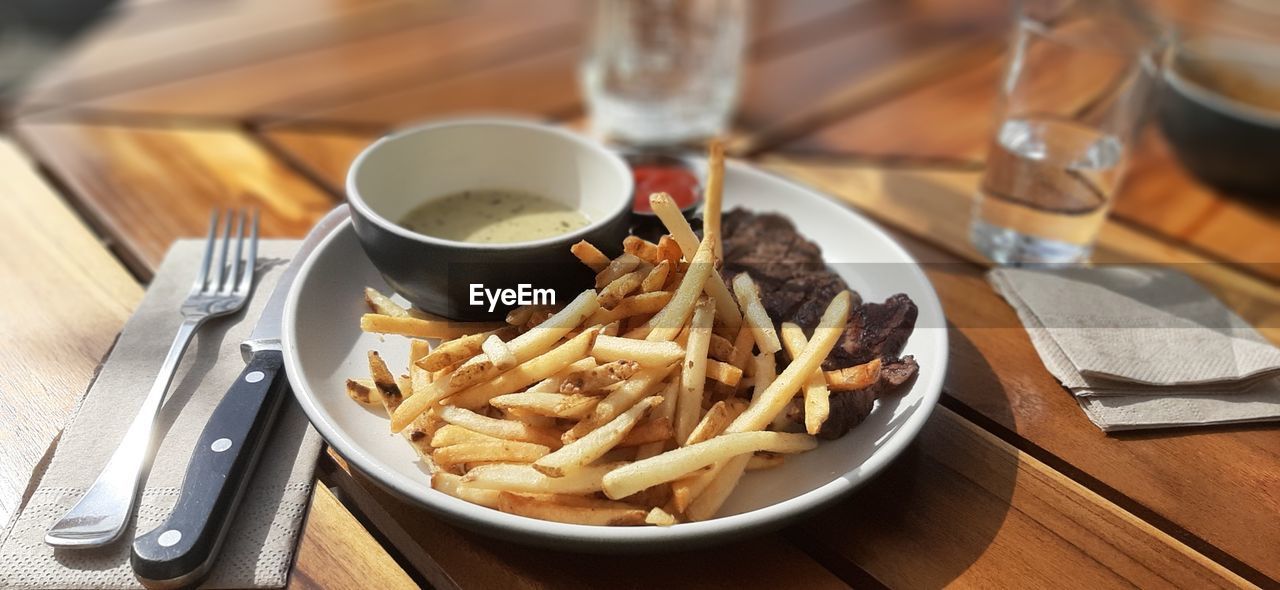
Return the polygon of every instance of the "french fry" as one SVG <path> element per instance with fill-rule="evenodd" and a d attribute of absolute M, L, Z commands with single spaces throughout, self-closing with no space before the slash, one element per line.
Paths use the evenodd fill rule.
<path fill-rule="evenodd" d="M 462 478 L 461 483 L 475 488 L 503 490 L 513 492 L 584 495 L 601 491 L 603 475 L 625 463 L 602 463 L 588 466 L 558 478 L 549 477 L 534 469 L 531 465 L 511 464 L 493 464 L 478 466 L 467 472 Z"/>
<path fill-rule="evenodd" d="M 504 441 L 502 439 L 483 434 L 452 424 L 446 424 L 435 431 L 430 440 L 430 446 L 436 448 L 465 443 L 494 443 Z"/>
<path fill-rule="evenodd" d="M 699 246 L 696 235 L 672 198 L 664 193 L 656 193 L 650 197 L 651 207 L 666 227 L 685 258 L 691 261 Z M 717 316 L 731 333 L 735 333 L 742 323 L 742 317 L 734 297 L 717 272 L 713 277 L 704 284 L 707 294 L 716 301 Z M 713 247 L 713 259 L 720 259 L 716 254 L 717 250 Z M 719 236 L 715 235 L 715 242 L 719 241 Z"/>
<path fill-rule="evenodd" d="M 690 268 L 669 303 L 646 324 L 651 328 L 645 339 L 651 341 L 669 341 L 675 338 L 689 319 L 706 282 L 715 270 L 712 263 L 711 244 L 715 236 L 707 236 L 703 241 L 690 264 Z"/>
<path fill-rule="evenodd" d="M 650 413 L 650 420 L 659 420 L 664 421 L 672 428 L 668 438 L 674 438 L 674 425 L 676 408 L 678 400 L 678 395 L 681 385 L 681 371 L 677 370 L 668 380 L 660 394 L 663 398 L 662 404 Z M 667 439 L 659 441 L 647 443 L 639 446 L 636 450 L 636 460 L 643 459 L 659 454 L 664 451 L 667 445 Z"/>
<path fill-rule="evenodd" d="M 655 506 L 646 514 L 645 523 L 656 526 L 673 526 L 678 522 L 675 517 L 661 508 Z"/>
<path fill-rule="evenodd" d="M 530 312 L 530 314 L 523 327 L 526 330 L 536 327 L 540 325 L 554 315 L 554 310 L 549 308 L 544 308 L 542 309 L 536 309 Z"/>
<path fill-rule="evenodd" d="M 633 361 L 644 367 L 660 367 L 669 365 L 685 355 L 685 350 L 674 342 L 657 342 L 619 337 L 600 336 L 596 338 L 595 343 L 591 350 L 591 356 L 598 361 L 607 363 L 615 361 L 626 360 Z"/>
<path fill-rule="evenodd" d="M 372 380 L 364 379 L 346 379 L 346 391 L 349 397 L 353 400 L 364 405 L 375 405 L 382 408 L 381 396 L 376 388 Z"/>
<path fill-rule="evenodd" d="M 661 260 L 649 271 L 641 282 L 640 289 L 642 293 L 658 292 L 664 289 L 672 264 L 669 260 Z"/>
<path fill-rule="evenodd" d="M 591 414 L 562 435 L 561 440 L 567 444 L 584 436 L 599 426 L 612 420 L 637 403 L 653 390 L 670 371 L 671 367 L 642 369 L 618 386 L 599 402 Z"/>
<path fill-rule="evenodd" d="M 664 234 L 659 238 L 657 254 L 660 260 L 667 261 L 671 269 L 670 273 L 674 273 L 682 258 L 682 252 L 679 244 L 671 234 Z M 694 241 L 696 244 L 696 235 Z"/>
<path fill-rule="evenodd" d="M 659 262 L 657 245 L 637 236 L 632 235 L 624 238 L 623 243 L 624 252 L 631 254 L 645 262 L 655 265 Z"/>
<path fill-rule="evenodd" d="M 572 394 L 585 394 L 589 392 L 598 392 L 609 386 L 629 378 L 642 368 L 639 363 L 629 360 L 617 360 L 583 371 L 575 371 L 565 376 L 558 387 L 559 393 Z M 597 337 L 597 344 L 601 338 Z"/>
<path fill-rule="evenodd" d="M 386 411 L 390 415 L 394 413 L 404 399 L 401 391 L 395 379 L 388 369 L 385 362 L 377 351 L 368 351 L 368 362 L 371 376 L 379 397 Z"/>
<path fill-rule="evenodd" d="M 586 290 L 577 297 L 572 302 L 541 325 L 513 338 L 507 344 L 518 363 L 523 363 L 546 352 L 570 331 L 579 325 L 599 307 L 594 290 Z M 450 378 L 433 381 L 431 388 L 422 395 L 415 396 L 407 403 L 401 405 L 393 416 L 390 425 L 393 432 L 398 432 L 417 416 L 444 397 L 454 393 L 473 383 L 456 380 L 456 374 Z M 462 365 L 489 363 L 491 367 L 477 376 L 478 381 L 491 377 L 497 373 L 486 355 L 482 353 L 467 361 Z"/>
<path fill-rule="evenodd" d="M 611 261 L 608 266 L 597 274 L 595 284 L 595 289 L 601 289 L 620 277 L 637 269 L 642 262 L 638 257 L 628 253 L 624 253 L 617 258 Z"/>
<path fill-rule="evenodd" d="M 734 355 L 729 362 L 747 374 L 748 367 L 751 366 L 752 352 L 755 343 L 754 336 L 749 325 L 744 323 L 741 327 L 737 335 L 733 344 L 734 350 Z"/>
<path fill-rule="evenodd" d="M 534 313 L 543 312 L 550 312 L 554 313 L 554 309 L 549 306 L 543 305 L 527 305 L 517 307 L 509 311 L 505 319 L 506 323 L 511 326 L 522 326 L 528 323 Z"/>
<path fill-rule="evenodd" d="M 601 308 L 606 310 L 613 309 L 628 295 L 639 288 L 648 272 L 644 270 L 635 270 L 619 277 L 601 289 L 598 296 Z"/>
<path fill-rule="evenodd" d="M 659 397 L 649 397 L 636 404 L 607 423 L 584 436 L 533 462 L 534 469 L 551 477 L 561 477 L 594 461 L 616 446 L 640 421 L 647 412 L 663 400 Z"/>
<path fill-rule="evenodd" d="M 594 358 L 587 357 L 574 362 L 555 374 L 526 389 L 526 392 L 542 392 L 553 393 L 560 392 L 560 387 L 568 377 L 580 373 L 591 370 L 597 367 L 598 365 Z"/>
<path fill-rule="evenodd" d="M 824 379 L 829 389 L 833 391 L 846 391 L 863 389 L 873 384 L 878 380 L 883 361 L 877 358 L 863 364 L 832 371 L 825 372 Z"/>
<path fill-rule="evenodd" d="M 721 218 L 723 198 L 724 163 L 724 145 L 719 139 L 712 139 L 709 146 L 707 182 L 704 197 L 704 232 L 719 236 L 721 232 Z M 715 257 L 720 260 L 723 256 L 723 246 L 718 238 L 714 246 Z"/>
<path fill-rule="evenodd" d="M 409 311 L 378 291 L 370 287 L 366 287 L 364 292 L 366 304 L 373 313 L 383 315 L 394 317 L 410 317 Z"/>
<path fill-rule="evenodd" d="M 757 346 L 764 353 L 772 354 L 780 351 L 782 347 L 773 324 L 761 302 L 758 289 L 748 274 L 744 272 L 738 274 L 733 281 L 734 292 L 743 311 L 744 322 L 750 326 Z"/>
<path fill-rule="evenodd" d="M 718 473 L 692 501 L 684 512 L 687 519 L 694 521 L 707 520 L 714 516 L 740 480 L 752 455 L 744 454 L 729 459 Z"/>
<path fill-rule="evenodd" d="M 740 383 L 742 376 L 742 370 L 737 367 L 725 362 L 708 359 L 706 365 L 706 377 L 713 380 L 731 387 L 735 387 Z"/>
<path fill-rule="evenodd" d="M 489 380 L 475 385 L 446 398 L 445 403 L 465 408 L 481 408 L 496 396 L 518 391 L 554 375 L 572 363 L 587 355 L 600 329 L 598 326 L 589 329 L 538 357 L 526 361 L 512 369 Z"/>
<path fill-rule="evenodd" d="M 504 418 L 521 422 L 537 429 L 559 430 L 556 418 L 539 415 L 521 408 L 509 408 L 501 410 Z"/>
<path fill-rule="evenodd" d="M 607 324 L 631 317 L 659 312 L 670 300 L 673 293 L 669 291 L 657 291 L 649 293 L 642 293 L 624 298 L 611 309 L 602 308 L 598 310 L 583 323 L 588 326 Z"/>
<path fill-rule="evenodd" d="M 803 387 L 804 409 L 803 415 L 806 431 L 812 435 L 816 435 L 829 416 L 830 412 L 829 398 L 830 394 L 824 374 L 819 369 L 808 377 Z M 799 326 L 793 323 L 787 322 L 781 325 L 781 338 L 785 349 L 792 358 L 798 356 L 807 344 L 807 340 Z"/>
<path fill-rule="evenodd" d="M 429 389 L 432 378 L 431 373 L 417 365 L 415 361 L 425 357 L 430 351 L 429 343 L 423 340 L 413 339 L 410 343 L 409 366 L 410 388 L 412 392 L 425 392 Z"/>
<path fill-rule="evenodd" d="M 496 330 L 474 334 L 451 340 L 441 342 L 425 357 L 419 359 L 414 363 L 427 370 L 435 372 L 465 361 L 481 353 L 484 340 L 491 335 L 496 335 L 505 340 L 515 335 L 515 330 L 510 326 Z"/>
<path fill-rule="evenodd" d="M 406 316 L 400 317 L 369 313 L 361 317 L 360 326 L 362 331 L 383 334 L 394 334 L 417 338 L 453 339 L 470 334 L 491 330 L 501 327 L 499 324 L 487 322 L 459 322 L 448 320 L 430 320 Z"/>
<path fill-rule="evenodd" d="M 593 271 L 598 273 L 604 270 L 611 262 L 609 258 L 593 245 L 583 240 L 571 246 L 570 252 Z"/>
<path fill-rule="evenodd" d="M 474 504 L 496 509 L 498 508 L 498 500 L 501 492 L 497 490 L 476 488 L 466 485 L 462 481 L 462 476 L 441 471 L 436 471 L 431 478 L 431 485 L 433 489 Z"/>
<path fill-rule="evenodd" d="M 488 400 L 491 405 L 505 410 L 518 409 L 547 417 L 571 419 L 579 419 L 590 413 L 598 402 L 600 398 L 576 394 L 568 395 L 559 393 L 525 392 L 500 395 Z"/>
<path fill-rule="evenodd" d="M 707 353 L 710 341 L 710 336 L 715 314 L 714 303 L 708 297 L 701 297 L 694 309 L 690 324 L 689 342 L 685 352 L 685 360 L 681 367 L 681 388 L 676 407 L 675 429 L 677 442 L 687 440 L 698 420 L 702 407 L 707 365 Z"/>
<path fill-rule="evenodd" d="M 446 422 L 486 435 L 505 440 L 533 443 L 557 449 L 561 444 L 556 432 L 548 429 L 537 429 L 518 421 L 490 418 L 463 408 L 451 406 L 443 406 L 438 411 L 439 417 Z"/>
<path fill-rule="evenodd" d="M 529 463 L 547 455 L 551 451 L 547 446 L 524 442 L 501 440 L 496 442 L 466 442 L 437 448 L 432 455 L 437 464 L 444 466 L 476 462 L 496 462 Z"/>
<path fill-rule="evenodd" d="M 401 392 L 401 395 L 406 398 L 412 396 L 412 383 L 408 375 L 404 374 L 395 378 L 396 383 Z"/>
<path fill-rule="evenodd" d="M 736 351 L 732 342 L 723 336 L 713 333 L 711 336 L 708 353 L 709 358 L 731 364 Z"/>
<path fill-rule="evenodd" d="M 596 500 L 590 504 L 581 505 L 566 504 L 550 499 L 519 494 L 504 491 L 499 493 L 497 509 L 508 513 L 543 520 L 575 524 L 605 526 L 633 526 L 645 524 L 647 513 L 644 509 L 627 503 Z"/>
<path fill-rule="evenodd" d="M 493 367 L 499 371 L 506 371 L 516 365 L 516 358 L 504 341 L 496 335 L 489 335 L 482 344 L 482 350 L 488 357 L 493 364 Z"/>
<path fill-rule="evenodd" d="M 803 434 L 768 432 L 741 432 L 718 436 L 703 442 L 671 450 L 656 456 L 619 467 L 605 474 L 603 480 L 603 490 L 606 496 L 612 499 L 622 498 L 654 485 L 674 480 L 702 468 L 746 454 L 762 451 L 781 453 L 798 453 L 816 448 L 817 440 L 813 437 Z"/>
<path fill-rule="evenodd" d="M 616 446 L 620 447 L 631 447 L 664 442 L 673 437 L 674 429 L 670 419 L 665 417 L 657 417 L 653 415 L 657 410 L 650 411 L 650 418 L 636 425 Z"/>
<path fill-rule="evenodd" d="M 732 421 L 734 416 L 726 401 L 722 400 L 712 405 L 686 438 L 682 446 L 696 444 L 710 439 L 722 433 Z"/>
<path fill-rule="evenodd" d="M 764 454 L 758 453 L 752 455 L 745 465 L 745 471 L 751 471 L 769 469 L 781 466 L 785 461 L 786 455 L 778 454 Z"/>
<path fill-rule="evenodd" d="M 792 398 L 811 373 L 817 369 L 838 341 L 848 319 L 851 303 L 851 297 L 848 291 L 843 291 L 834 298 L 825 311 L 809 343 L 778 377 L 762 392 L 754 396 L 747 410 L 730 425 L 726 432 L 742 432 L 761 429 L 771 422 Z"/>

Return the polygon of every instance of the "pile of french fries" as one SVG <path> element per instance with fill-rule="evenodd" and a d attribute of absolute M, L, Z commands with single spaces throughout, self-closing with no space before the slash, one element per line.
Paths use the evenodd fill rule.
<path fill-rule="evenodd" d="M 365 290 L 370 312 L 360 321 L 364 331 L 410 336 L 408 373 L 396 378 L 376 351 L 369 351 L 370 379 L 347 381 L 348 394 L 358 402 L 382 407 L 389 417 L 391 430 L 404 436 L 431 470 L 434 489 L 476 504 L 531 518 L 590 525 L 670 525 L 713 518 L 746 471 L 781 466 L 787 455 L 815 449 L 817 433 L 828 416 L 830 391 L 867 387 L 878 377 L 878 366 L 826 373 L 819 367 L 838 340 L 850 314 L 851 295 L 846 291 L 833 298 L 810 339 L 793 323 L 776 330 L 749 275 L 740 274 L 728 285 L 717 271 L 722 250 L 719 239 L 723 155 L 713 145 L 706 203 L 704 239 L 699 240 L 669 195 L 654 193 L 650 203 L 669 231 L 656 244 L 631 235 L 623 243 L 624 254 L 611 259 L 585 240 L 573 246 L 572 253 L 596 273 L 596 284 L 559 309 L 524 307 L 511 311 L 503 324 L 465 324 L 405 309 L 374 289 Z M 775 365 L 775 354 L 784 349 L 791 360 L 780 373 Z"/>

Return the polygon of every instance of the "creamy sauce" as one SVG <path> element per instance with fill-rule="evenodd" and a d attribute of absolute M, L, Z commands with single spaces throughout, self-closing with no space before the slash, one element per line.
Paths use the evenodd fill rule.
<path fill-rule="evenodd" d="M 429 200 L 413 209 L 400 220 L 400 225 L 417 233 L 455 241 L 478 243 L 506 243 L 536 240 L 561 235 L 588 225 L 590 221 L 583 213 L 560 202 L 529 192 L 500 189 L 480 189 L 464 191 Z"/>

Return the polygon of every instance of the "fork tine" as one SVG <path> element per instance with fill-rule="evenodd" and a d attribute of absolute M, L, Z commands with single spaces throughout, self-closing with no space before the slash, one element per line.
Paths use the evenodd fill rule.
<path fill-rule="evenodd" d="M 244 232 L 247 213 L 244 210 L 237 212 L 235 233 L 236 237 L 236 244 L 235 253 L 230 262 L 230 270 L 228 274 L 227 280 L 223 286 L 221 292 L 225 294 L 230 294 L 236 290 L 240 272 L 239 274 L 244 238 Z"/>
<path fill-rule="evenodd" d="M 234 212 L 228 209 L 223 225 L 222 242 L 215 267 L 216 273 L 214 277 L 215 281 L 211 281 L 208 291 L 212 293 L 216 293 L 220 291 L 226 275 L 226 264 L 229 247 L 230 235 Z"/>
<path fill-rule="evenodd" d="M 259 232 L 259 212 L 256 208 L 252 210 L 252 221 L 250 238 L 246 262 L 237 292 L 242 295 L 246 295 L 251 289 L 256 267 L 257 251 Z"/>
<path fill-rule="evenodd" d="M 208 238 L 204 249 L 201 269 L 192 286 L 192 293 L 203 291 L 209 275 L 211 261 L 216 242 L 216 232 L 218 220 L 218 211 L 214 210 L 211 214 L 209 225 Z"/>

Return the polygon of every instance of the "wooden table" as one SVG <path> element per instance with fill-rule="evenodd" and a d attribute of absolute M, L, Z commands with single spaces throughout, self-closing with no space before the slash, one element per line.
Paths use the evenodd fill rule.
<path fill-rule="evenodd" d="M 942 402 L 915 443 L 885 473 L 838 505 L 779 533 L 716 549 L 640 558 L 598 557 L 529 549 L 468 534 L 389 496 L 331 454 L 324 457 L 290 586 L 560 587 L 608 583 L 629 586 L 807 587 L 882 586 L 1280 587 L 1280 429 L 1270 424 L 1103 435 L 1042 366 L 1015 315 L 983 280 L 984 263 L 965 241 L 969 201 L 982 160 L 1008 16 L 1002 1 L 773 0 L 757 2 L 743 99 L 731 140 L 734 154 L 819 188 L 885 224 L 925 265 L 949 317 L 952 356 Z M 172 240 L 201 234 L 210 208 L 247 204 L 262 208 L 264 234 L 296 237 L 343 196 L 342 179 L 351 157 L 379 133 L 412 120 L 472 110 L 510 110 L 580 126 L 584 111 L 574 77 L 585 12 L 578 2 L 374 0 L 208 1 L 150 0 L 127 4 L 38 77 L 6 116 L 12 141 L 0 142 L 0 266 L 4 283 L 0 329 L 8 345 L 0 354 L 0 521 L 21 506 L 26 485 Z M 1097 261 L 1175 264 L 1203 281 L 1275 341 L 1280 339 L 1280 214 L 1275 205 L 1231 199 L 1197 183 L 1176 165 L 1156 131 L 1143 135 L 1130 177 L 1100 238 Z M 1192 0 L 1151 2 L 1164 16 L 1193 26 L 1210 17 L 1280 29 L 1280 18 L 1257 3 L 1228 3 L 1212 14 Z"/>

